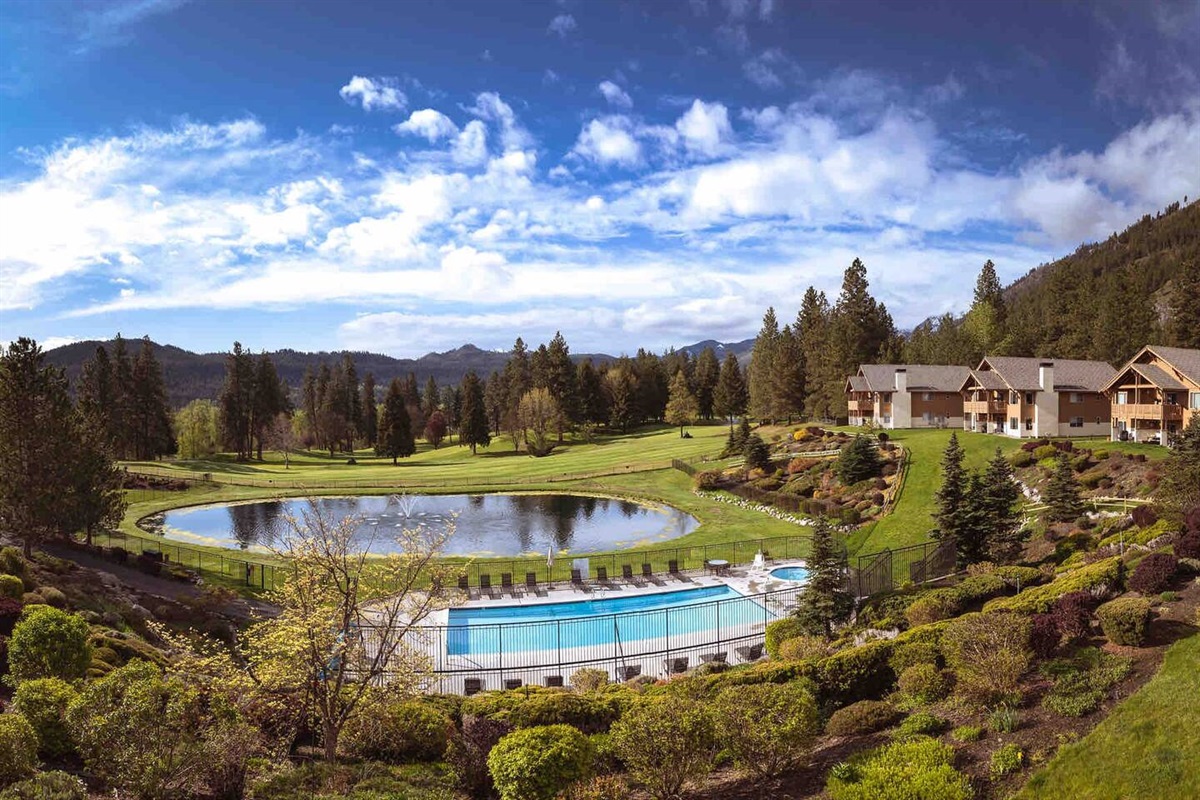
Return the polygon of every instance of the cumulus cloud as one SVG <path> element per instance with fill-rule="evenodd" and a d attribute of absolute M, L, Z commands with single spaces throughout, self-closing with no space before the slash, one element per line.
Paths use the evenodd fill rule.
<path fill-rule="evenodd" d="M 563 38 L 565 38 L 577 28 L 577 23 L 573 15 L 569 14 L 561 14 L 554 17 L 549 24 L 547 30 Z"/>
<path fill-rule="evenodd" d="M 339 91 L 340 96 L 349 104 L 360 104 L 364 111 L 381 110 L 401 111 L 407 106 L 407 97 L 399 87 L 398 79 L 387 77 L 367 77 L 355 75 Z"/>
<path fill-rule="evenodd" d="M 628 117 L 616 115 L 592 120 L 581 131 L 573 149 L 574 153 L 602 165 L 616 164 L 626 166 L 636 165 L 641 159 L 641 146 L 633 134 L 633 124 Z"/>
<path fill-rule="evenodd" d="M 721 150 L 724 143 L 732 137 L 732 131 L 726 107 L 719 103 L 705 103 L 697 98 L 688 110 L 677 121 L 675 126 L 687 151 L 691 154 L 706 157 L 716 156 Z"/>
<path fill-rule="evenodd" d="M 743 64 L 743 72 L 748 80 L 765 90 L 777 90 L 798 80 L 802 73 L 799 65 L 779 48 L 769 48 Z"/>
<path fill-rule="evenodd" d="M 394 126 L 393 130 L 399 134 L 412 134 L 422 136 L 432 143 L 444 138 L 456 136 L 459 132 L 458 128 L 452 120 L 444 114 L 434 109 L 427 108 L 412 112 L 407 120 Z"/>
<path fill-rule="evenodd" d="M 606 79 L 599 84 L 598 89 L 608 103 L 615 107 L 627 109 L 633 107 L 633 102 L 629 95 L 619 86 L 615 83 Z"/>

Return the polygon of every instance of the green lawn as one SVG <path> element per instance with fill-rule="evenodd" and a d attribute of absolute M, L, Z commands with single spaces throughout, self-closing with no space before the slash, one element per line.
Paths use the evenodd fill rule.
<path fill-rule="evenodd" d="M 1046 767 L 1034 775 L 1017 797 L 1022 800 L 1072 798 L 1095 800 L 1181 800 L 1200 797 L 1200 670 L 1200 635 L 1193 635 L 1172 645 L 1158 674 L 1149 683 L 1124 702 L 1080 742 L 1062 747 Z"/>

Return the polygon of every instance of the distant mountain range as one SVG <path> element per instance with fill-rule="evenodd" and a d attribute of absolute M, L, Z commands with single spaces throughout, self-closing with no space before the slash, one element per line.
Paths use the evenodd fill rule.
<path fill-rule="evenodd" d="M 503 369 L 509 353 L 483 350 L 472 344 L 466 344 L 458 348 L 440 353 L 430 353 L 416 359 L 402 359 L 366 352 L 352 352 L 359 377 L 372 372 L 380 386 L 385 385 L 394 377 L 403 377 L 412 371 L 422 386 L 431 374 L 439 385 L 457 384 L 467 372 L 472 370 L 485 379 L 492 371 Z M 223 384 L 226 353 L 194 353 L 172 345 L 153 343 L 156 357 L 162 366 L 170 403 L 176 408 L 198 398 L 216 398 Z M 332 363 L 341 359 L 345 351 L 308 353 L 285 349 L 269 353 L 280 375 L 293 390 L 300 388 L 306 368 L 317 369 L 321 362 Z M 92 340 L 72 343 L 46 352 L 48 363 L 64 368 L 72 384 L 76 383 L 84 362 L 92 357 L 97 347 L 102 344 L 111 348 L 111 343 Z M 754 339 L 726 344 L 709 340 L 679 348 L 697 357 L 705 347 L 713 346 L 719 360 L 723 360 L 727 352 L 733 351 L 742 363 L 747 361 Z M 616 358 L 607 354 L 573 354 L 576 363 L 590 357 L 596 364 Z M 141 344 L 137 338 L 126 341 L 131 355 L 135 355 Z"/>

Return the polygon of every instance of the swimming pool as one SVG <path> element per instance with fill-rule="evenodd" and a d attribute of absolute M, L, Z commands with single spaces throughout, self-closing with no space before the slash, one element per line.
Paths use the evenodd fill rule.
<path fill-rule="evenodd" d="M 675 591 L 576 601 L 518 606 L 449 609 L 447 651 L 451 655 L 475 655 L 537 650 L 556 650 L 680 636 L 710 629 L 721 629 L 771 621 L 777 616 L 754 598 L 744 597 L 729 587 L 722 585 Z"/>
<path fill-rule="evenodd" d="M 772 577 L 781 580 L 797 582 L 806 581 L 808 577 L 808 572 L 806 568 L 801 566 L 786 566 L 773 569 L 769 573 Z"/>

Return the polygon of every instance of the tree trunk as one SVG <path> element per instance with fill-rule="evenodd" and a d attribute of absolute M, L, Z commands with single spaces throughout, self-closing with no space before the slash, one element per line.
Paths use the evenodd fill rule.
<path fill-rule="evenodd" d="M 24 539 L 24 555 L 27 560 L 32 560 L 32 549 L 31 545 L 32 539 L 27 535 Z"/>
<path fill-rule="evenodd" d="M 85 533 L 85 541 L 87 546 L 90 547 L 92 544 L 92 525 L 90 524 L 86 526 Z"/>
<path fill-rule="evenodd" d="M 337 746 L 340 733 L 340 728 L 327 721 L 323 723 L 323 734 L 324 756 L 326 761 L 330 763 L 335 763 L 337 759 Z"/>

